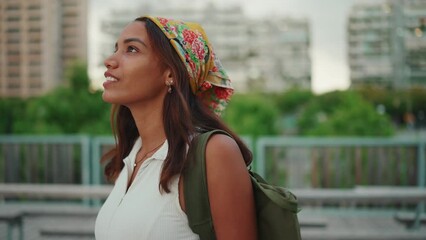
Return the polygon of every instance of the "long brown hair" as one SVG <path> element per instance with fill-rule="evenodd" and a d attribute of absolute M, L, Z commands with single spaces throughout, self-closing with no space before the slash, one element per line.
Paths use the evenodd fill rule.
<path fill-rule="evenodd" d="M 172 70 L 174 82 L 172 93 L 165 96 L 163 108 L 163 122 L 168 143 L 169 148 L 164 163 L 160 179 L 160 185 L 162 189 L 168 193 L 170 192 L 168 185 L 172 177 L 181 173 L 187 164 L 187 146 L 191 146 L 191 136 L 198 132 L 205 132 L 210 130 L 219 129 L 224 130 L 232 135 L 239 147 L 247 166 L 252 162 L 252 153 L 238 136 L 225 125 L 222 120 L 206 107 L 192 92 L 188 81 L 189 77 L 186 69 L 180 58 L 173 48 L 169 41 L 163 33 L 150 19 L 142 17 L 135 20 L 144 22 L 150 39 L 154 49 L 163 63 Z M 116 147 L 102 157 L 101 162 L 107 162 L 105 169 L 105 174 L 108 180 L 113 181 L 117 178 L 119 173 L 124 165 L 123 160 L 130 152 L 132 147 L 138 136 L 138 131 L 132 115 L 129 109 L 122 105 L 114 105 L 111 114 L 111 123 L 116 142 Z"/>

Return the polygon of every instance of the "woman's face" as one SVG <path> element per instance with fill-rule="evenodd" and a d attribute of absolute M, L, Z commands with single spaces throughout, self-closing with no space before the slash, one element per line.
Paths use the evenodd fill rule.
<path fill-rule="evenodd" d="M 161 102 L 167 92 L 166 81 L 170 76 L 170 72 L 160 61 L 154 50 L 153 46 L 148 36 L 144 21 L 135 21 L 126 26 L 119 37 L 115 46 L 115 52 L 103 62 L 106 67 L 103 97 L 104 101 L 111 103 L 124 105 L 129 107 L 135 104 L 148 104 L 154 102 Z"/>

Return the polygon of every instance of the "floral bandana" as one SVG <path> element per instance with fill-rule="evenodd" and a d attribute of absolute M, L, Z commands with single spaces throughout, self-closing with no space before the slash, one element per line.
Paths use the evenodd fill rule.
<path fill-rule="evenodd" d="M 195 23 L 186 22 L 158 17 L 144 16 L 156 24 L 170 41 L 176 51 L 185 65 L 190 77 L 190 85 L 193 93 L 201 99 L 215 114 L 220 115 L 229 101 L 233 91 L 230 80 L 219 60 L 216 56 L 203 29 L 199 24 Z"/>

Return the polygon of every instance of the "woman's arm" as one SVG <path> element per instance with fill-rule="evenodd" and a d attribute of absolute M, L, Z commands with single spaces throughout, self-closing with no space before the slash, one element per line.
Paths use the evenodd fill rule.
<path fill-rule="evenodd" d="M 228 136 L 221 134 L 215 134 L 209 140 L 206 149 L 206 164 L 208 191 L 212 216 L 217 239 L 220 240 L 233 240 L 237 239 L 252 240 L 257 239 L 256 216 L 251 181 L 241 153 L 239 148 L 235 141 Z"/>

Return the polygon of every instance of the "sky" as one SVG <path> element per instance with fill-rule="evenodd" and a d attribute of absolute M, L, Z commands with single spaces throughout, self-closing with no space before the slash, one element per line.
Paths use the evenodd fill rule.
<path fill-rule="evenodd" d="M 352 5 L 359 2 L 365 2 L 382 1 L 380 0 L 209 0 L 221 6 L 237 5 L 240 4 L 248 17 L 257 18 L 276 16 L 283 16 L 299 18 L 306 18 L 310 21 L 311 27 L 311 48 L 310 53 L 312 65 L 312 90 L 317 93 L 322 93 L 335 90 L 343 90 L 348 88 L 350 84 L 349 77 L 349 68 L 347 63 L 346 30 L 347 16 Z M 116 8 L 138 7 L 141 3 L 153 1 L 164 1 L 168 4 L 182 4 L 183 0 L 179 1 L 163 0 L 125 0 L 121 1 L 111 0 L 90 0 L 89 29 L 89 33 L 95 33 L 99 31 L 99 20 L 106 17 L 115 17 L 113 16 L 108 16 L 109 9 Z M 89 64 L 94 65 L 93 61 L 100 61 L 95 56 L 99 56 L 97 47 L 99 39 L 94 37 L 89 39 Z M 92 71 L 90 72 L 92 79 L 99 79 L 98 75 L 104 72 Z M 193 0 L 189 2 L 196 3 L 208 2 L 207 0 Z"/>

